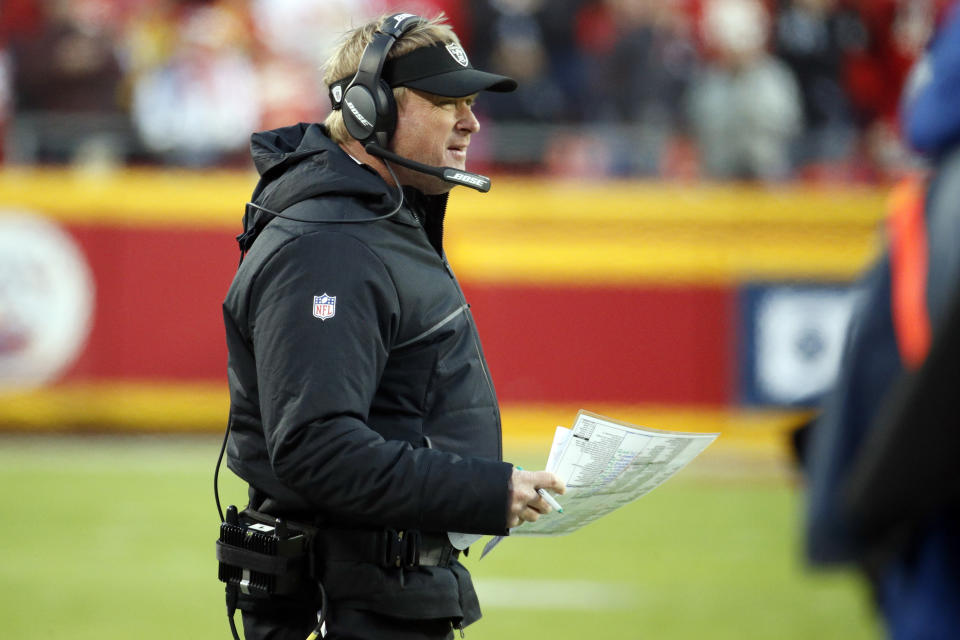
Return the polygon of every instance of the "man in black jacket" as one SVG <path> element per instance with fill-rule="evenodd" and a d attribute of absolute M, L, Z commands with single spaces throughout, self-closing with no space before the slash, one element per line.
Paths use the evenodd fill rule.
<path fill-rule="evenodd" d="M 536 489 L 565 490 L 561 480 L 549 472 L 524 472 L 503 461 L 498 403 L 469 308 L 443 252 L 443 217 L 451 184 L 434 175 L 386 162 L 368 152 L 370 142 L 425 165 L 451 167 L 464 175 L 470 137 L 480 127 L 470 108 L 479 90 L 510 91 L 517 85 L 512 79 L 472 69 L 452 30 L 441 21 L 401 14 L 352 30 L 328 63 L 325 80 L 336 108 L 323 125 L 303 124 L 253 135 L 251 147 L 260 178 L 239 239 L 245 255 L 224 303 L 231 400 L 228 466 L 249 484 L 250 510 L 319 526 L 316 545 L 320 581 L 330 598 L 326 624 L 329 638 L 445 638 L 481 616 L 476 594 L 446 532 L 501 534 L 550 510 Z M 319 599 L 313 588 L 291 598 L 240 598 L 246 638 L 305 638 L 316 624 Z M 356 69 L 370 66 L 365 47 L 381 47 L 383 81 L 395 100 L 385 134 L 358 140 L 356 128 L 370 119 L 389 120 L 391 113 L 365 113 L 350 88 L 362 80 Z"/>

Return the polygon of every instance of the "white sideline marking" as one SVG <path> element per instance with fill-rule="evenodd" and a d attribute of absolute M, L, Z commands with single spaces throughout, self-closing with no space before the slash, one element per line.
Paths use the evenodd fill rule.
<path fill-rule="evenodd" d="M 631 585 L 580 580 L 559 580 L 512 578 L 486 578 L 480 579 L 474 576 L 474 583 L 482 608 L 558 609 L 605 610 L 632 608 L 636 603 L 637 595 Z"/>

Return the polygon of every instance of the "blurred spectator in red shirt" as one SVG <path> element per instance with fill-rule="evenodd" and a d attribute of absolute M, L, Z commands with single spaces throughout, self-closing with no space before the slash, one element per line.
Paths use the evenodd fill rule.
<path fill-rule="evenodd" d="M 934 26 L 937 4 L 934 0 L 851 0 L 861 17 L 864 26 L 858 45 L 847 52 L 846 84 L 861 133 L 861 153 L 865 161 L 858 164 L 871 170 L 861 178 L 886 180 L 896 175 L 908 161 L 908 155 L 900 136 L 897 121 L 900 100 L 908 72 L 928 41 Z"/>
<path fill-rule="evenodd" d="M 859 117 L 867 124 L 881 118 L 891 123 L 896 120 L 904 81 L 914 62 L 928 41 L 934 25 L 935 7 L 933 1 L 901 0 L 855 0 L 855 6 L 863 22 L 863 32 L 848 53 L 847 72 L 847 85 Z"/>

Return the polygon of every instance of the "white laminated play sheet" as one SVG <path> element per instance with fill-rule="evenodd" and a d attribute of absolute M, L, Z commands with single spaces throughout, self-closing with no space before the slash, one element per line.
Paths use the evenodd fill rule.
<path fill-rule="evenodd" d="M 582 410 L 578 413 L 572 428 L 557 427 L 545 469 L 553 472 L 565 481 L 567 489 L 564 495 L 555 497 L 563 508 L 563 514 L 553 511 L 540 517 L 536 522 L 528 523 L 511 530 L 511 536 L 534 536 L 561 535 L 570 533 L 645 495 L 678 472 L 711 444 L 719 434 L 713 433 L 688 433 L 653 429 L 632 425 Z M 458 548 L 464 548 L 482 536 L 450 533 L 451 542 Z M 501 537 L 495 537 L 485 547 L 483 556 L 501 541 Z"/>

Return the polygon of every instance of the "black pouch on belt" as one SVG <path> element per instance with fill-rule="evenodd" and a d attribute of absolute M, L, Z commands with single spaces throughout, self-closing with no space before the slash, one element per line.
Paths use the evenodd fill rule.
<path fill-rule="evenodd" d="M 316 591 L 317 569 L 315 563 L 314 543 L 317 529 L 310 525 L 277 518 L 248 509 L 238 512 L 236 506 L 229 506 L 226 512 L 226 519 L 221 525 L 219 538 L 216 543 L 216 555 L 219 563 L 218 578 L 229 587 L 235 588 L 239 597 L 238 606 L 241 610 L 275 609 L 278 602 L 301 602 L 314 600 Z"/>

